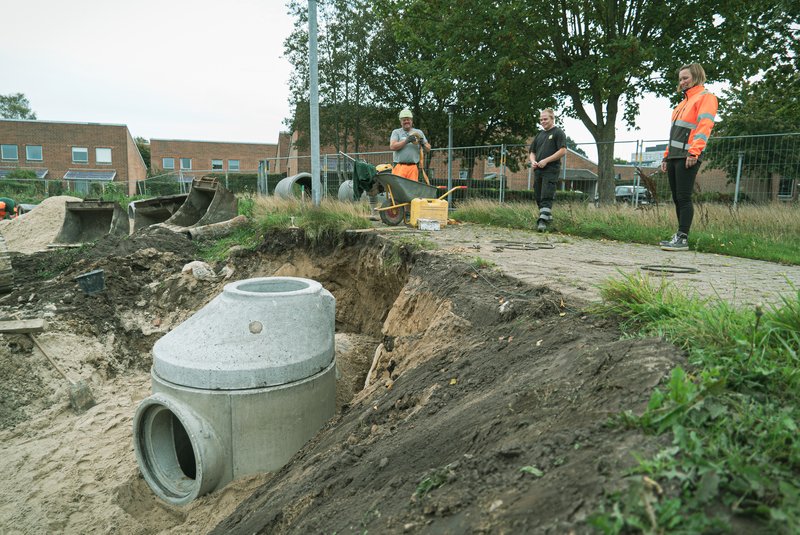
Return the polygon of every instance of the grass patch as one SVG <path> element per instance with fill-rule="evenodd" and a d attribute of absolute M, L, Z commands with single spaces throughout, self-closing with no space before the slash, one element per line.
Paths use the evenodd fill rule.
<path fill-rule="evenodd" d="M 240 246 L 248 250 L 254 250 L 263 242 L 263 234 L 252 224 L 248 224 L 234 230 L 232 234 L 219 239 L 199 242 L 198 249 L 198 254 L 200 258 L 208 262 L 219 261 L 227 260 L 230 249 L 236 246 Z"/>
<path fill-rule="evenodd" d="M 472 261 L 470 264 L 473 268 L 478 269 L 483 269 L 492 268 L 496 267 L 496 263 L 490 260 L 477 256 Z"/>
<path fill-rule="evenodd" d="M 640 459 L 635 472 L 643 476 L 642 481 L 668 490 L 661 495 L 642 484 L 612 498 L 605 509 L 592 518 L 593 525 L 607 534 L 635 530 L 664 533 L 697 533 L 730 529 L 729 521 L 734 517 L 746 517 L 772 533 L 800 533 L 800 407 L 800 292 L 769 308 L 738 309 L 725 302 L 690 298 L 665 282 L 654 284 L 648 276 L 632 275 L 601 286 L 603 301 L 593 311 L 623 317 L 623 328 L 631 334 L 662 336 L 688 351 L 690 370 L 674 369 L 667 386 L 654 392 L 643 415 L 623 414 L 619 421 L 652 434 L 670 433 L 672 444 L 650 459 Z M 714 517 L 712 510 L 724 512 Z"/>
<path fill-rule="evenodd" d="M 265 233 L 275 229 L 287 229 L 293 227 L 302 228 L 310 242 L 314 245 L 328 241 L 339 242 L 344 231 L 351 229 L 370 228 L 372 223 L 368 220 L 369 210 L 365 204 L 348 203 L 327 199 L 323 200 L 320 207 L 316 208 L 309 203 L 296 200 L 288 200 L 271 197 L 260 197 L 255 199 L 252 208 L 252 215 L 258 228 Z"/>
<path fill-rule="evenodd" d="M 800 260 L 800 210 L 795 206 L 785 204 L 755 205 L 744 205 L 735 210 L 730 205 L 696 203 L 694 223 L 690 235 L 690 246 L 693 250 L 798 265 Z M 667 239 L 675 232 L 676 220 L 673 205 L 653 206 L 643 209 L 634 209 L 628 205 L 616 205 L 598 208 L 584 203 L 561 203 L 554 206 L 554 226 L 557 231 L 571 235 L 597 239 L 606 239 L 655 245 L 661 240 Z M 538 213 L 536 205 L 525 203 L 499 203 L 483 200 L 462 203 L 452 216 L 458 220 L 502 227 L 535 230 Z"/>

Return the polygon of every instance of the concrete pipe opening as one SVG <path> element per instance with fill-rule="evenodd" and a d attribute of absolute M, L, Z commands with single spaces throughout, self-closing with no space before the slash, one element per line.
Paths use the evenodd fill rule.
<path fill-rule="evenodd" d="M 156 394 L 144 400 L 136 412 L 133 423 L 135 452 L 144 478 L 153 491 L 164 500 L 175 505 L 183 505 L 208 492 L 216 487 L 220 478 L 222 462 L 220 448 L 216 435 L 210 425 L 186 407 L 167 396 Z"/>
<path fill-rule="evenodd" d="M 267 279 L 258 279 L 242 281 L 232 285 L 232 290 L 245 293 L 268 294 L 282 294 L 298 292 L 312 288 L 313 281 L 305 280 L 297 278 L 284 277 Z M 316 283 L 317 287 L 320 284 Z"/>

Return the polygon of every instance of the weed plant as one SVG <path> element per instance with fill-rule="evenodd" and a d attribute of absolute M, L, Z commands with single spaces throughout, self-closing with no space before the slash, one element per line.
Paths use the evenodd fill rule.
<path fill-rule="evenodd" d="M 650 485 L 633 485 L 628 493 L 617 494 L 603 510 L 591 519 L 594 526 L 609 534 L 634 530 L 649 533 L 697 533 L 747 529 L 740 525 L 744 517 L 765 533 L 800 533 L 800 437 L 797 432 L 800 415 L 800 291 L 769 308 L 738 309 L 723 301 L 700 300 L 683 294 L 667 283 L 655 284 L 649 276 L 632 275 L 601 286 L 602 304 L 596 305 L 595 312 L 621 316 L 625 331 L 642 336 L 661 336 L 688 351 L 689 369 L 675 368 L 666 387 L 654 392 L 643 415 L 623 414 L 619 421 L 653 434 L 670 434 L 672 444 L 651 458 L 641 458 L 635 471 Z M 727 512 L 714 517 L 713 511 Z"/>
<path fill-rule="evenodd" d="M 695 215 L 689 242 L 693 250 L 800 265 L 800 212 L 796 206 L 787 204 L 742 205 L 735 210 L 731 205 L 695 203 Z M 554 229 L 562 233 L 596 239 L 606 239 L 655 245 L 661 240 L 667 239 L 676 231 L 676 218 L 672 204 L 635 209 L 628 205 L 615 205 L 597 208 L 586 203 L 561 203 L 554 206 Z M 535 205 L 527 203 L 499 203 L 482 200 L 463 203 L 452 215 L 458 220 L 502 227 L 535 230 L 539 212 Z"/>

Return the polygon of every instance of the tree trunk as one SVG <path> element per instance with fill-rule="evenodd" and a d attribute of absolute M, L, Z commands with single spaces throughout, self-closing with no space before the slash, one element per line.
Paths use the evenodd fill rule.
<path fill-rule="evenodd" d="M 605 129 L 599 132 L 596 140 L 598 152 L 598 191 L 600 204 L 613 204 L 615 201 L 615 175 L 614 162 L 615 134 L 612 129 Z"/>

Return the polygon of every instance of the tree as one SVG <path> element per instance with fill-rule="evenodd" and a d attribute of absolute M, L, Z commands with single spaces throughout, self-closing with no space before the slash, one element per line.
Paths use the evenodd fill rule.
<path fill-rule="evenodd" d="M 675 93 L 675 67 L 692 62 L 704 64 L 711 80 L 735 80 L 757 73 L 761 65 L 771 65 L 773 56 L 784 55 L 793 36 L 787 30 L 796 18 L 785 1 L 747 2 L 743 0 L 665 0 L 661 2 L 643 2 L 639 0 L 597 0 L 590 2 L 571 0 L 532 3 L 527 0 L 463 0 L 457 3 L 443 0 L 381 0 L 382 18 L 392 27 L 395 39 L 408 45 L 403 49 L 414 57 L 405 63 L 425 81 L 422 90 L 457 100 L 478 117 L 482 132 L 490 136 L 514 136 L 533 132 L 531 113 L 543 103 L 556 105 L 582 121 L 598 145 L 600 200 L 606 204 L 614 200 L 613 153 L 617 118 L 633 126 L 638 112 L 638 100 L 645 92 L 681 97 Z M 625 103 L 625 114 L 621 116 L 621 103 Z"/>
<path fill-rule="evenodd" d="M 25 119 L 34 120 L 37 118 L 35 113 L 31 110 L 29 101 L 22 92 L 17 94 L 0 95 L 0 117 L 8 119 Z"/>
<path fill-rule="evenodd" d="M 796 134 L 800 131 L 800 50 L 800 29 L 795 29 L 794 47 L 781 60 L 777 59 L 759 81 L 744 81 L 724 93 L 724 105 L 720 109 L 721 122 L 715 126 L 709 147 L 708 158 L 710 166 L 726 170 L 731 180 L 737 175 L 740 154 L 744 173 L 768 177 L 773 173 L 791 177 L 800 176 L 800 155 L 791 145 L 781 141 L 786 139 L 785 134 Z M 784 134 L 783 136 L 773 136 L 769 134 Z"/>
<path fill-rule="evenodd" d="M 333 144 L 339 151 L 359 150 L 366 138 L 389 120 L 390 112 L 379 106 L 369 85 L 369 80 L 375 75 L 374 40 L 378 26 L 370 3 L 365 0 L 323 0 L 318 3 L 318 56 L 320 116 L 320 144 Z M 284 54 L 295 67 L 290 81 L 291 101 L 295 109 L 294 115 L 288 122 L 292 130 L 301 133 L 296 145 L 303 147 L 308 145 L 309 108 L 307 3 L 293 0 L 289 4 L 290 13 L 295 16 L 294 30 L 284 43 Z"/>
<path fill-rule="evenodd" d="M 151 168 L 151 148 L 148 140 L 142 137 L 138 136 L 134 138 L 137 147 L 148 170 Z"/>

